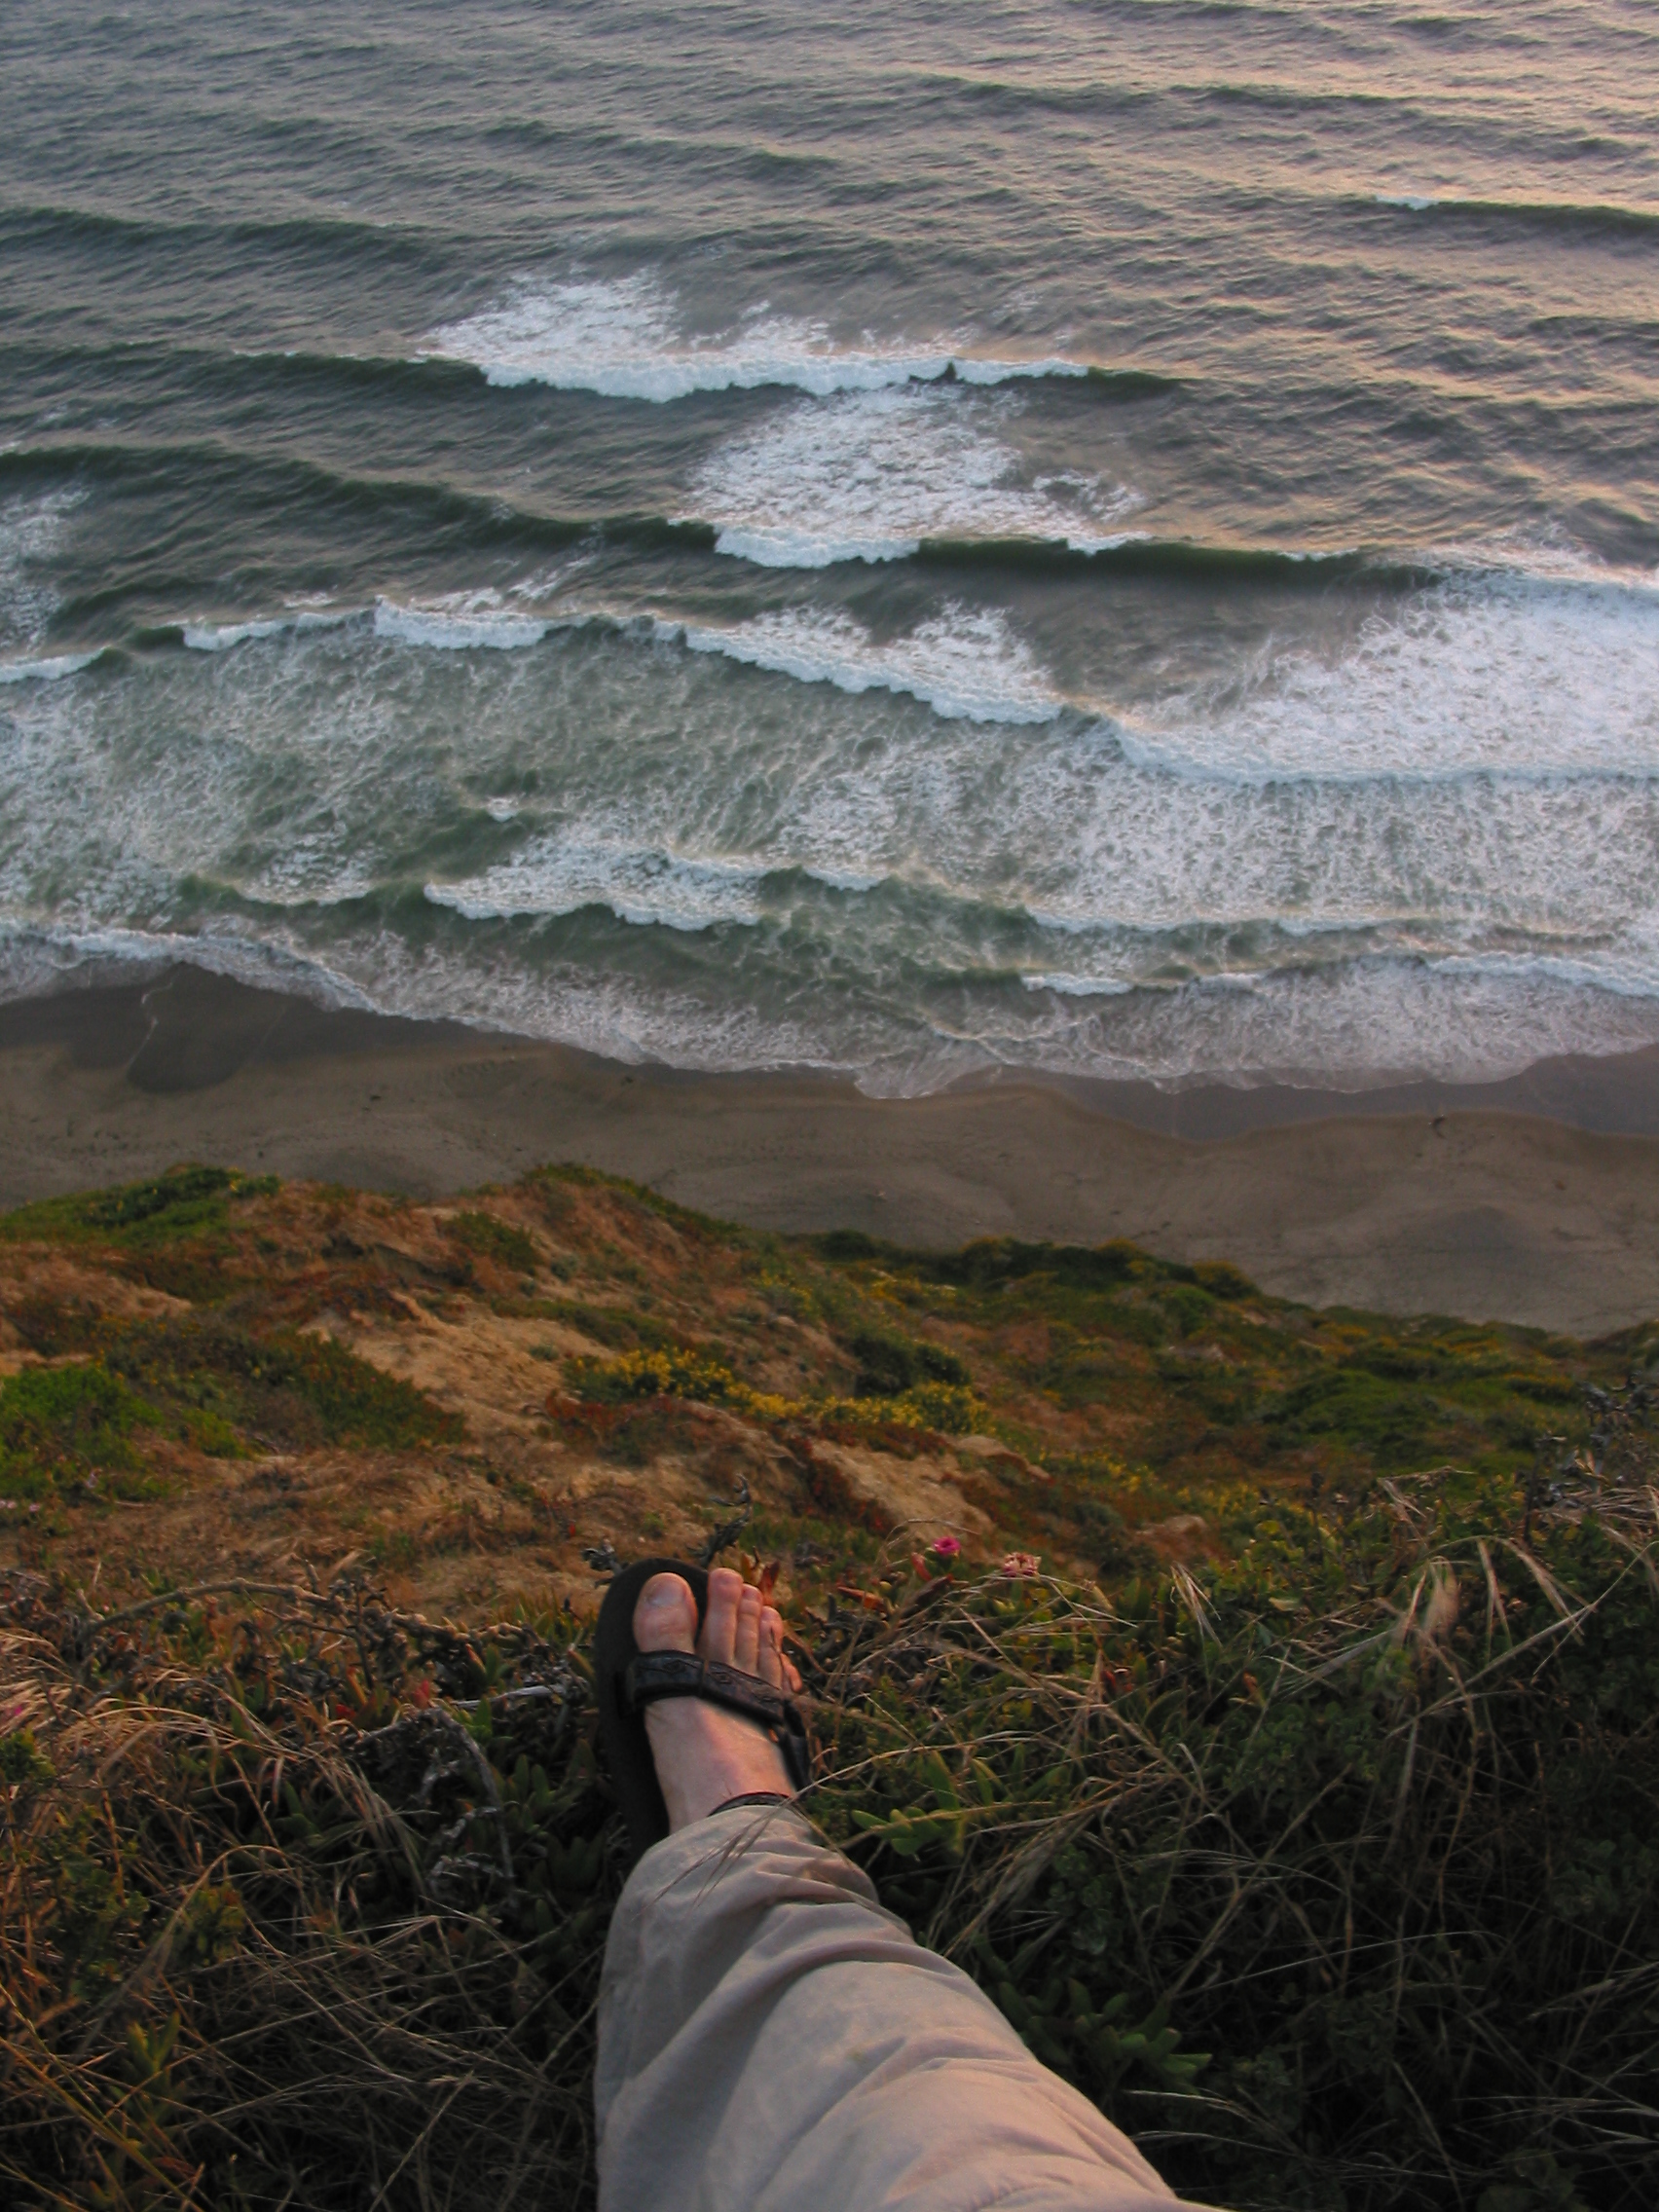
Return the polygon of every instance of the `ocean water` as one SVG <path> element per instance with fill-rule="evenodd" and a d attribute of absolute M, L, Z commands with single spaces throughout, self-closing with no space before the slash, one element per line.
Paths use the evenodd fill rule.
<path fill-rule="evenodd" d="M 1481 6 L 1233 0 L 601 4 L 171 0 L 166 9 L 9 0 L 0 35 L 0 997 L 187 960 L 333 1001 L 448 1016 L 694 1067 L 818 1065 L 903 1092 L 1000 1065 L 1162 1082 L 1494 1077 L 1559 1051 L 1609 1051 L 1659 1039 L 1659 15 L 1632 0 Z"/>

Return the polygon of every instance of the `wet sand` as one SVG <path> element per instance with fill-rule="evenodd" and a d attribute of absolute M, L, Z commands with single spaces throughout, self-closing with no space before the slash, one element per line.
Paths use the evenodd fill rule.
<path fill-rule="evenodd" d="M 1169 1258 L 1229 1258 L 1272 1293 L 1317 1303 L 1512 1320 L 1595 1335 L 1659 1315 L 1659 1051 L 1542 1063 L 1507 1084 L 1462 1087 L 1426 1084 L 1356 1094 L 1215 1086 L 1168 1094 L 1149 1086 L 996 1080 L 915 1100 L 869 1100 L 847 1084 L 801 1074 L 692 1077 L 464 1028 L 320 1009 L 181 968 L 155 983 L 77 991 L 0 1008 L 0 1209 L 55 1193 L 133 1179 L 191 1159 L 435 1197 L 512 1176 L 544 1160 L 576 1160 L 638 1179 L 690 1206 L 760 1227 L 795 1231 L 849 1227 L 910 1244 L 944 1248 L 984 1234 L 1090 1242 L 1125 1235 Z"/>

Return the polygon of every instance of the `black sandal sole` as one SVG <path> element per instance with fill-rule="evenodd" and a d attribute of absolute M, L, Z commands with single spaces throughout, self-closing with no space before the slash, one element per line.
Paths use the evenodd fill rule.
<path fill-rule="evenodd" d="M 653 1558 L 635 1563 L 611 1579 L 603 1602 L 595 1633 L 594 1660 L 600 1729 L 614 1792 L 628 1827 L 635 1859 L 670 1832 L 667 1810 L 655 1770 L 643 1714 L 630 1710 L 625 1686 L 629 1664 L 640 1655 L 633 1632 L 633 1617 L 645 1585 L 660 1572 L 677 1574 L 688 1584 L 695 1603 L 699 1637 L 707 1610 L 708 1571 L 672 1558 Z"/>
<path fill-rule="evenodd" d="M 601 1735 L 617 1801 L 626 1821 L 635 1859 L 670 1832 L 667 1810 L 655 1770 L 642 1707 L 648 1699 L 692 1694 L 756 1720 L 772 1734 L 796 1790 L 810 1779 L 811 1748 L 800 1714 L 789 1696 L 735 1668 L 700 1663 L 682 1653 L 640 1654 L 633 1633 L 633 1616 L 645 1586 L 659 1573 L 675 1573 L 687 1583 L 695 1604 L 699 1637 L 707 1614 L 708 1570 L 678 1560 L 654 1558 L 639 1562 L 619 1573 L 608 1587 L 595 1632 L 594 1664 Z M 640 1676 L 689 1676 L 689 1679 L 642 1682 L 630 1679 L 637 1661 Z M 729 1801 L 733 1804 L 756 1803 L 774 1794 L 767 1791 Z"/>

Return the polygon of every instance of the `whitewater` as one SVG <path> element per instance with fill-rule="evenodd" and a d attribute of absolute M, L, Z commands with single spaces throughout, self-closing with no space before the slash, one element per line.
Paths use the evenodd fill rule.
<path fill-rule="evenodd" d="M 1110 41 L 1051 4 L 917 30 L 867 10 L 753 40 L 714 7 L 651 34 L 484 8 L 474 68 L 448 69 L 435 18 L 284 86 L 262 71 L 256 11 L 184 4 L 163 22 L 88 29 L 92 61 L 123 94 L 89 109 L 39 0 L 23 0 L 0 105 L 0 997 L 190 962 L 338 1003 L 453 1018 L 692 1067 L 832 1067 L 876 1091 L 916 1091 L 997 1066 L 1185 1082 L 1473 1080 L 1659 1040 L 1659 468 L 1647 289 L 1659 177 L 1638 88 L 1654 41 L 1610 5 L 1584 40 L 1542 6 L 1460 30 L 1456 70 L 1440 68 L 1406 14 L 1117 9 Z M 331 53 L 331 16 L 304 0 L 293 15 Z"/>

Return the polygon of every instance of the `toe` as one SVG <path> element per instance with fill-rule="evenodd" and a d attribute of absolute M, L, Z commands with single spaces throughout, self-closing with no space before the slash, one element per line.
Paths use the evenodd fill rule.
<path fill-rule="evenodd" d="M 733 1660 L 738 1668 L 752 1675 L 757 1674 L 759 1662 L 760 1624 L 762 1604 L 758 1590 L 752 1585 L 744 1585 L 739 1602 Z"/>
<path fill-rule="evenodd" d="M 759 1617 L 758 1659 L 755 1672 L 769 1683 L 781 1687 L 786 1683 L 785 1663 L 782 1649 L 783 1626 L 781 1615 L 775 1607 L 764 1606 Z"/>
<path fill-rule="evenodd" d="M 633 1624 L 635 1642 L 641 1651 L 679 1650 L 692 1652 L 696 1639 L 696 1605 L 688 1585 L 681 1576 L 666 1572 L 657 1574 L 646 1583 L 636 1605 Z"/>
<path fill-rule="evenodd" d="M 741 1576 L 730 1568 L 715 1568 L 709 1575 L 706 1608 L 703 1631 L 698 1647 L 706 1659 L 725 1664 L 740 1664 L 735 1657 L 739 1605 L 744 1587 Z"/>

